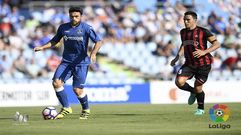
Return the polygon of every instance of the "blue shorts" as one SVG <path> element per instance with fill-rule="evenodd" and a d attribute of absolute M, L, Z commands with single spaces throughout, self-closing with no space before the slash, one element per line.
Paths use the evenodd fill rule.
<path fill-rule="evenodd" d="M 57 69 L 56 70 L 54 75 L 53 80 L 58 79 L 63 80 L 61 81 L 66 82 L 69 78 L 73 76 L 73 84 L 72 84 L 74 88 L 84 88 L 85 83 L 87 75 L 88 69 L 88 65 L 84 65 L 83 63 L 83 65 L 79 64 L 78 65 L 74 65 L 70 63 L 65 62 L 61 62 Z"/>

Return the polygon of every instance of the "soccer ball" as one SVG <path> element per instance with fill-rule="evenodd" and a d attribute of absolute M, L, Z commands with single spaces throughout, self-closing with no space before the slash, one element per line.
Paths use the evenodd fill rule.
<path fill-rule="evenodd" d="M 217 116 L 222 116 L 223 115 L 223 111 L 222 110 L 218 110 L 216 113 Z"/>
<path fill-rule="evenodd" d="M 46 120 L 54 119 L 58 113 L 57 112 L 56 108 L 52 107 L 47 107 L 43 109 L 42 114 L 43 118 Z"/>

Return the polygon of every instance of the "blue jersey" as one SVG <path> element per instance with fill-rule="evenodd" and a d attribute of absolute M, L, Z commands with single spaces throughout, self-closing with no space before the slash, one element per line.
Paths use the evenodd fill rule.
<path fill-rule="evenodd" d="M 96 33 L 91 26 L 83 22 L 76 26 L 72 26 L 70 22 L 68 23 L 67 23 L 60 25 L 55 36 L 53 37 L 52 41 L 57 42 L 59 42 L 63 36 L 64 42 L 64 48 L 62 61 L 65 62 L 67 62 L 75 64 L 90 64 L 90 59 L 87 54 L 88 48 L 89 39 L 90 39 L 95 43 L 99 41 L 101 41 L 100 40 L 99 36 Z"/>

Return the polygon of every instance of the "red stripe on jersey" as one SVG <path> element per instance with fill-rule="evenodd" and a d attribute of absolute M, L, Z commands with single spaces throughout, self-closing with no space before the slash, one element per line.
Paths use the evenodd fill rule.
<path fill-rule="evenodd" d="M 198 44 L 196 43 L 197 29 L 198 28 L 195 28 L 193 34 L 193 39 L 194 43 L 193 41 L 194 45 L 193 45 L 195 49 L 194 52 L 197 48 L 198 50 Z M 197 67 L 199 64 L 196 59 L 194 59 L 194 63 Z"/>
<path fill-rule="evenodd" d="M 201 50 L 204 50 L 203 42 L 202 38 L 203 40 L 203 32 L 204 31 L 200 30 L 199 35 L 199 41 Z M 202 58 L 199 58 L 200 66 L 203 66 L 204 64 L 204 62 Z"/>
<path fill-rule="evenodd" d="M 185 44 L 184 46 L 184 54 L 186 58 L 185 63 L 185 64 L 189 64 L 190 62 L 191 61 L 187 58 L 190 57 L 186 55 L 188 55 L 188 48 Z M 181 34 L 182 38 L 182 42 L 186 40 L 187 36 L 186 38 L 187 32 L 188 31 L 184 30 L 183 31 Z"/>
<path fill-rule="evenodd" d="M 191 64 L 192 62 L 192 65 L 196 65 L 193 55 L 192 45 L 191 47 L 191 45 L 187 45 L 188 50 L 187 48 L 188 52 L 187 55 L 189 55 L 190 61 Z M 188 37 L 188 40 L 191 40 L 192 36 L 190 36 L 194 33 L 189 31 L 188 35 L 187 33 Z"/>
<path fill-rule="evenodd" d="M 202 40 L 203 36 L 203 31 L 201 31 L 202 35 L 202 38 L 200 33 L 200 37 L 201 41 L 200 39 L 200 43 L 201 49 L 202 47 L 204 51 L 204 49 L 203 38 Z M 205 55 L 205 60 L 207 65 L 211 64 L 210 60 L 208 56 L 209 55 Z"/>
<path fill-rule="evenodd" d="M 196 42 L 197 30 L 198 29 L 195 29 L 193 34 L 193 38 L 194 44 L 195 49 L 198 49 Z"/>

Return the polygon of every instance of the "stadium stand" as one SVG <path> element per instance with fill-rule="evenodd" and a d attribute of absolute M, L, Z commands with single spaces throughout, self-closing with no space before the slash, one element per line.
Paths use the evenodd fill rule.
<path fill-rule="evenodd" d="M 227 1 L 223 0 L 205 0 L 208 4 L 215 7 L 223 12 L 221 15 L 212 10 L 211 11 L 205 10 L 202 5 L 192 5 L 184 3 L 181 1 L 161 1 L 156 8 L 148 9 L 143 12 L 139 12 L 134 1 L 108 1 L 74 2 L 54 1 L 50 2 L 40 1 L 33 1 L 23 2 L 20 0 L 0 0 L 0 75 L 1 83 L 14 82 L 22 82 L 38 80 L 42 81 L 51 79 L 54 69 L 61 58 L 59 57 L 62 51 L 61 47 L 36 54 L 31 49 L 37 45 L 40 45 L 52 38 L 56 30 L 56 26 L 68 21 L 68 17 L 67 10 L 69 6 L 78 4 L 84 8 L 84 15 L 83 19 L 92 25 L 103 39 L 103 46 L 100 51 L 100 57 L 110 59 L 114 63 L 125 67 L 135 72 L 139 72 L 142 76 L 137 76 L 131 79 L 123 72 L 116 72 L 110 69 L 105 68 L 105 72 L 100 68 L 107 67 L 109 65 L 102 65 L 98 63 L 90 73 L 86 82 L 91 84 L 130 83 L 138 83 L 148 79 L 172 80 L 180 64 L 173 68 L 169 64 L 171 60 L 177 51 L 180 44 L 179 31 L 183 26 L 182 16 L 185 11 L 192 9 L 197 11 L 204 10 L 203 12 L 198 12 L 200 17 L 199 23 L 210 29 L 217 37 L 222 47 L 214 55 L 213 69 L 209 79 L 216 80 L 230 80 L 232 79 L 241 80 L 241 17 L 240 10 L 241 6 L 238 0 Z M 105 78 L 106 80 L 100 79 Z"/>

